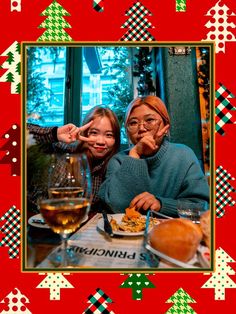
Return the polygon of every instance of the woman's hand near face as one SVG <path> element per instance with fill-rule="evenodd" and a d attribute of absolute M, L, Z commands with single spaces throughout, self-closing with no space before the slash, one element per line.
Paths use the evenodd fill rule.
<path fill-rule="evenodd" d="M 162 129 L 160 129 L 160 125 L 154 137 L 155 139 L 156 144 L 159 148 L 163 140 L 163 138 L 167 133 L 170 127 L 170 125 L 169 124 L 165 125 Z"/>
<path fill-rule="evenodd" d="M 157 148 L 158 148 L 152 135 L 148 134 L 144 136 L 143 136 L 135 146 L 130 150 L 129 155 L 130 156 L 136 158 L 140 158 L 142 154 L 143 155 L 150 155 L 156 152 Z"/>
<path fill-rule="evenodd" d="M 64 126 L 58 127 L 57 132 L 57 137 L 58 141 L 61 141 L 65 143 L 71 143 L 75 141 L 77 139 L 71 135 L 76 131 L 77 127 L 74 124 L 70 123 L 65 125 Z"/>
<path fill-rule="evenodd" d="M 135 197 L 131 202 L 130 205 L 130 207 L 134 207 L 138 210 L 143 209 L 143 210 L 147 210 L 149 209 L 159 211 L 161 208 L 161 204 L 159 200 L 152 194 L 148 192 L 143 192 Z"/>
<path fill-rule="evenodd" d="M 71 133 L 71 137 L 75 140 L 73 141 L 77 140 L 87 142 L 94 142 L 94 139 L 89 139 L 91 138 L 83 136 L 82 137 L 81 132 L 87 129 L 92 125 L 93 121 L 93 120 L 88 123 L 80 127 L 76 127 L 76 129 L 72 129 L 74 130 Z"/>
<path fill-rule="evenodd" d="M 155 134 L 153 135 L 149 132 L 146 133 L 146 135 L 144 134 L 135 146 L 130 150 L 129 155 L 130 156 L 134 158 L 139 158 L 143 155 L 145 156 L 149 156 L 156 153 L 160 147 L 163 140 L 164 135 L 169 131 L 170 125 L 169 124 L 165 126 L 161 129 L 160 128 L 161 121 L 160 121 L 157 126 L 157 130 Z"/>

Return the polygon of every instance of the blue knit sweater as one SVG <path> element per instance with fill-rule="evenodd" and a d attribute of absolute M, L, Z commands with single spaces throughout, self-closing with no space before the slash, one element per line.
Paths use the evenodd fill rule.
<path fill-rule="evenodd" d="M 197 158 L 192 150 L 187 146 L 180 144 L 171 143 L 165 138 L 158 152 L 153 156 L 139 159 L 133 158 L 128 155 L 128 151 L 121 152 L 112 157 L 109 162 L 105 181 L 100 188 L 99 195 L 106 203 L 110 205 L 114 213 L 124 212 L 125 208 L 128 207 L 133 198 L 137 195 L 146 191 L 154 195 L 161 203 L 161 207 L 160 212 L 173 217 L 177 217 L 177 205 L 186 200 L 200 204 L 209 203 L 209 187 Z"/>

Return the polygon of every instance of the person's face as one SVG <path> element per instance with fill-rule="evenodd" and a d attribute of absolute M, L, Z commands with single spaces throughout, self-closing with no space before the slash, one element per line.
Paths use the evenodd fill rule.
<path fill-rule="evenodd" d="M 98 117 L 94 119 L 92 124 L 89 129 L 88 134 L 89 138 L 94 140 L 94 142 L 92 143 L 88 143 L 88 148 L 92 154 L 95 158 L 104 158 L 111 151 L 114 146 L 115 142 L 114 131 L 113 133 L 112 126 L 110 120 L 106 117 Z"/>
<path fill-rule="evenodd" d="M 148 106 L 144 104 L 134 108 L 131 113 L 129 117 L 127 129 L 128 135 L 130 139 L 133 144 L 137 144 L 143 136 L 150 135 L 155 136 L 155 135 L 159 129 L 160 131 L 164 126 L 164 122 L 161 116 L 156 111 L 152 109 Z M 159 121 L 161 122 L 159 127 Z"/>

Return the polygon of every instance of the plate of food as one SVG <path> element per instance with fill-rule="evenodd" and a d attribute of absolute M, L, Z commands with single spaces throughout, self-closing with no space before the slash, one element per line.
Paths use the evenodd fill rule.
<path fill-rule="evenodd" d="M 33 216 L 28 219 L 29 226 L 30 225 L 34 227 L 49 229 L 50 229 L 50 228 L 45 221 L 41 214 L 37 214 Z M 82 221 L 81 223 L 83 223 L 87 221 L 88 219 L 88 214 Z"/>
<path fill-rule="evenodd" d="M 133 208 L 127 208 L 125 214 L 121 213 L 108 215 L 108 218 L 112 228 L 113 232 L 114 235 L 125 236 L 140 236 L 144 234 L 144 232 L 146 224 L 146 216 L 142 215 Z M 104 231 L 104 222 L 102 217 L 98 221 L 97 226 L 99 230 Z M 150 223 L 157 224 L 161 222 L 161 220 L 154 218 L 153 219 Z"/>
<path fill-rule="evenodd" d="M 145 240 L 145 247 L 149 253 L 153 254 L 159 257 L 160 261 L 167 263 L 171 268 L 176 266 L 184 268 L 210 268 L 210 250 L 206 243 L 203 230 L 201 229 L 202 224 L 200 219 L 200 226 L 187 219 L 179 218 L 175 218 L 164 221 L 161 225 L 152 227 Z M 153 257 L 150 261 L 156 261 Z"/>

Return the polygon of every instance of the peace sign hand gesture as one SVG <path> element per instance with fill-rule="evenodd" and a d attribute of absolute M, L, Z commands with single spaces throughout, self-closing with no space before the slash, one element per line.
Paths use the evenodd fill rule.
<path fill-rule="evenodd" d="M 147 156 L 151 155 L 158 151 L 161 145 L 163 138 L 168 131 L 170 127 L 170 125 L 165 125 L 161 130 L 160 127 L 160 123 L 162 122 L 159 122 L 158 128 L 155 134 L 151 134 L 151 132 L 147 132 L 136 144 L 130 151 L 128 155 L 134 158 L 140 158 L 142 155 Z"/>
<path fill-rule="evenodd" d="M 74 140 L 72 141 L 76 141 L 77 140 L 91 143 L 94 142 L 94 139 L 89 139 L 91 138 L 83 136 L 82 137 L 81 132 L 87 129 L 92 125 L 93 121 L 93 120 L 84 125 L 80 127 L 76 127 L 76 129 L 73 129 L 70 134 L 72 139 Z"/>

